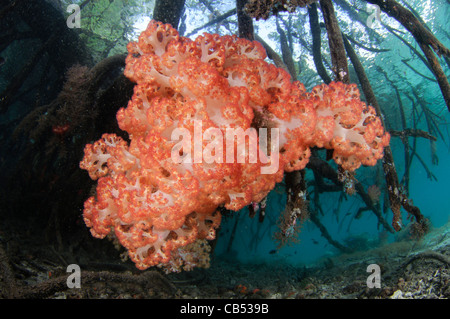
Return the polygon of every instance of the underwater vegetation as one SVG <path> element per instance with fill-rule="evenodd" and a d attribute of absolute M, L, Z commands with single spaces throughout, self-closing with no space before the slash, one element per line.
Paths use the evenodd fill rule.
<path fill-rule="evenodd" d="M 1 50 L 0 70 L 1 186 L 0 261 L 2 297 L 50 297 L 64 290 L 61 268 L 71 264 L 81 265 L 86 286 L 93 285 L 100 278 L 156 290 L 158 298 L 179 296 L 177 273 L 217 267 L 232 278 L 241 255 L 267 252 L 254 262 L 281 261 L 299 278 L 311 274 L 310 270 L 291 270 L 284 248 L 295 254 L 302 251 L 301 228 L 316 231 L 309 245 L 340 256 L 374 250 L 385 260 L 395 254 L 382 246 L 394 243 L 402 255 L 412 251 L 435 227 L 416 199 L 415 172 L 419 166 L 430 183 L 439 181 L 434 172 L 439 163 L 438 145 L 448 148 L 448 115 L 450 104 L 448 28 L 426 16 L 423 6 L 394 1 L 314 1 L 240 0 L 231 3 L 217 0 L 93 1 L 29 1 L 11 1 L 0 5 Z M 237 282 L 222 297 L 273 297 L 277 292 Z M 301 289 L 281 296 L 311 296 L 320 290 L 318 281 L 302 283 Z M 376 231 L 375 239 L 348 231 L 363 222 Z M 431 252 L 422 255 L 448 265 L 445 253 Z M 337 271 L 336 259 L 325 259 L 325 269 Z M 348 283 L 347 292 L 355 297 L 362 287 Z M 49 277 L 29 285 L 23 282 L 44 273 Z M 397 292 L 394 288 L 378 292 L 385 298 Z M 443 249 L 447 234 L 434 241 Z M 415 256 L 409 262 L 395 259 L 398 266 L 418 260 Z M 378 297 L 374 294 L 359 293 L 360 297 Z M 76 4 L 73 15 L 67 6 Z M 449 207 L 442 207 L 442 214 L 448 214 Z M 81 297 L 97 294 L 91 290 Z M 444 287 L 438 297 L 446 295 Z M 366 11 L 372 5 L 373 15 Z"/>

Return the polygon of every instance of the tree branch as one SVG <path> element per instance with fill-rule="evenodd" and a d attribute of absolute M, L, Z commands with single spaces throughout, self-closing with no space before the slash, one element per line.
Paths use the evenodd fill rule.
<path fill-rule="evenodd" d="M 418 43 L 424 53 L 427 60 L 438 83 L 449 111 L 450 111 L 450 85 L 437 59 L 432 50 L 439 56 L 443 55 L 448 58 L 450 57 L 450 50 L 443 45 L 429 30 L 425 28 L 421 22 L 415 17 L 413 13 L 402 6 L 397 2 L 393 0 L 365 0 L 368 2 L 377 5 L 386 13 L 398 21 L 411 33 Z"/>
<path fill-rule="evenodd" d="M 154 7 L 153 14 L 153 18 L 158 21 L 171 24 L 175 29 L 178 29 L 178 26 L 183 8 L 184 8 L 185 0 L 157 0 Z"/>
<path fill-rule="evenodd" d="M 335 75 L 335 81 L 341 81 L 348 84 L 350 80 L 347 61 L 345 50 L 341 33 L 335 13 L 333 5 L 331 0 L 320 0 L 320 4 L 321 8 L 324 18 L 327 31 L 331 57 L 333 66 L 333 71 Z"/>
<path fill-rule="evenodd" d="M 433 141 L 437 141 L 437 138 L 434 136 L 425 131 L 418 129 L 405 129 L 401 131 L 394 130 L 390 130 L 389 133 L 393 136 L 404 138 L 409 136 L 414 137 L 420 137 L 428 139 Z"/>
<path fill-rule="evenodd" d="M 313 59 L 318 73 L 322 79 L 326 84 L 330 84 L 331 80 L 324 66 L 322 61 L 321 46 L 321 32 L 319 23 L 318 18 L 317 7 L 316 3 L 313 3 L 309 6 L 308 11 L 309 15 L 310 27 L 312 35 L 312 47 Z"/>
<path fill-rule="evenodd" d="M 401 212 L 400 210 L 402 206 L 409 213 L 415 216 L 417 222 L 425 229 L 426 225 L 424 221 L 424 218 L 419 209 L 411 204 L 410 203 L 406 195 L 402 193 L 391 148 L 389 145 L 384 148 L 383 167 L 386 178 L 386 182 L 390 203 L 391 209 L 394 215 L 392 225 L 397 231 L 401 229 Z M 354 67 L 356 72 L 368 104 L 373 106 L 383 125 L 386 128 L 382 115 L 381 109 L 376 99 L 375 95 L 362 65 L 352 47 L 344 36 L 344 41 L 345 47 Z"/>
<path fill-rule="evenodd" d="M 239 37 L 248 39 L 249 40 L 254 40 L 254 31 L 253 27 L 252 18 L 248 16 L 244 9 L 245 6 L 247 2 L 247 0 L 236 0 L 236 9 L 238 20 Z"/>

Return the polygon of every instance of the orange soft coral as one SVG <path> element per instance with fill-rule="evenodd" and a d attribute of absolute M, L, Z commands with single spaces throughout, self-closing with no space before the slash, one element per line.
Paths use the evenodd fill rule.
<path fill-rule="evenodd" d="M 321 85 L 314 88 L 311 93 L 307 94 L 308 98 L 313 101 L 316 112 L 318 118 L 314 134 L 308 137 L 308 144 L 311 146 L 324 147 L 329 149 L 333 149 L 333 159 L 346 170 L 353 171 L 360 167 L 361 164 L 372 166 L 375 165 L 377 160 L 383 158 L 383 148 L 389 144 L 390 135 L 384 131 L 381 121 L 376 115 L 374 108 L 361 101 L 359 92 L 355 84 L 346 85 L 341 82 L 333 82 L 328 85 Z"/>
<path fill-rule="evenodd" d="M 362 164 L 373 166 L 390 140 L 373 110 L 360 101 L 356 86 L 339 83 L 319 86 L 308 93 L 300 82 L 291 83 L 287 72 L 265 62 L 266 55 L 261 44 L 232 36 L 204 35 L 192 40 L 182 37 L 169 25 L 152 21 L 136 42 L 128 44 L 125 75 L 136 83 L 134 94 L 127 107 L 119 110 L 117 117 L 119 127 L 130 135 L 130 145 L 114 134 L 104 134 L 100 140 L 85 147 L 85 156 L 79 167 L 87 170 L 92 179 L 98 179 L 97 194 L 85 201 L 84 220 L 95 237 L 102 238 L 112 231 L 140 270 L 156 265 L 172 270 L 191 269 L 197 264 L 206 265 L 203 241 L 214 239 L 216 229 L 220 223 L 220 215 L 216 210 L 219 205 L 224 205 L 227 209 L 238 210 L 253 202 L 261 201 L 275 185 L 282 180 L 284 171 L 303 169 L 309 160 L 310 148 L 314 146 L 334 149 L 334 160 L 347 170 L 354 170 Z"/>

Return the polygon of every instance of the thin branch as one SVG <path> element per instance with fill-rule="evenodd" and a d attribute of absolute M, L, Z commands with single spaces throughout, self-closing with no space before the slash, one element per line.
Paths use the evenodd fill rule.
<path fill-rule="evenodd" d="M 262 44 L 265 49 L 268 56 L 274 63 L 277 67 L 282 68 L 288 72 L 289 72 L 287 67 L 284 63 L 282 59 L 277 53 L 276 51 L 272 49 L 270 45 L 262 39 L 259 35 L 255 34 L 255 40 L 256 40 Z"/>
<path fill-rule="evenodd" d="M 420 253 L 412 257 L 401 266 L 402 269 L 405 269 L 406 266 L 417 260 L 428 259 L 433 259 L 439 261 L 448 266 L 450 266 L 450 258 L 447 256 L 434 251 L 426 251 L 422 253 Z"/>
<path fill-rule="evenodd" d="M 361 48 L 368 51 L 373 52 L 379 53 L 384 52 L 388 52 L 392 50 L 388 49 L 384 49 L 368 47 L 361 43 L 357 41 L 348 35 L 346 35 L 346 36 L 348 40 L 356 45 Z"/>
<path fill-rule="evenodd" d="M 442 68 L 441 67 L 439 62 L 433 52 L 429 46 L 422 43 L 419 44 L 427 59 L 429 63 L 436 78 L 449 111 L 450 111 L 450 85 L 446 76 Z"/>
<path fill-rule="evenodd" d="M 443 55 L 449 57 L 450 57 L 450 50 L 443 45 L 414 15 L 412 12 L 405 8 L 397 2 L 393 0 L 367 0 L 365 1 L 379 6 L 381 9 L 383 11 L 395 19 L 403 25 L 414 37 L 419 44 L 422 43 L 423 45 L 430 46 L 439 56 Z"/>
<path fill-rule="evenodd" d="M 364 32 L 369 35 L 376 39 L 379 44 L 381 36 L 372 28 L 368 27 L 366 19 L 362 17 L 361 16 L 358 12 L 358 11 L 353 8 L 355 7 L 351 5 L 347 2 L 349 1 L 341 0 L 334 0 L 335 3 L 345 11 L 346 11 L 349 16 L 353 22 L 354 21 L 359 22 L 360 26 L 361 26 L 365 29 Z"/>
<path fill-rule="evenodd" d="M 215 24 L 220 22 L 236 14 L 236 10 L 235 9 L 231 9 L 225 13 L 211 20 L 205 24 L 201 26 L 196 28 L 187 34 L 186 37 L 188 37 L 196 33 L 200 30 Z"/>
<path fill-rule="evenodd" d="M 292 53 L 289 47 L 286 34 L 282 28 L 280 26 L 278 21 L 278 17 L 277 16 L 276 22 L 277 30 L 280 36 L 280 41 L 282 56 L 283 61 L 286 66 L 287 67 L 292 79 L 297 81 L 297 76 L 293 58 Z"/>
<path fill-rule="evenodd" d="M 320 221 L 318 217 L 317 216 L 317 212 L 312 211 L 310 210 L 309 218 L 319 229 L 321 233 L 321 234 L 331 245 L 335 247 L 340 251 L 344 253 L 349 253 L 353 250 L 341 244 L 332 238 L 330 234 L 325 227 Z"/>
<path fill-rule="evenodd" d="M 440 64 L 433 52 L 434 51 L 437 55 L 449 58 L 450 56 L 450 50 L 443 45 L 414 15 L 413 13 L 402 6 L 397 2 L 393 0 L 366 0 L 367 2 L 378 5 L 382 10 L 402 24 L 414 37 L 424 53 L 433 73 L 435 76 L 440 88 L 449 112 L 450 110 L 450 85 L 447 78 L 444 73 Z"/>
<path fill-rule="evenodd" d="M 420 76 L 430 81 L 437 83 L 436 79 L 434 79 L 423 74 L 414 68 L 410 65 L 408 63 L 406 59 L 402 59 L 401 61 L 409 68 L 414 72 Z"/>
<path fill-rule="evenodd" d="M 335 75 L 335 81 L 341 81 L 345 83 L 350 83 L 350 80 L 346 55 L 341 32 L 339 27 L 334 8 L 333 3 L 329 0 L 320 0 L 320 4 L 324 19 L 327 31 L 331 57 L 333 66 L 333 71 Z"/>
<path fill-rule="evenodd" d="M 312 36 L 312 43 L 313 41 L 312 47 L 313 57 L 317 72 L 325 83 L 328 84 L 332 81 L 328 74 L 324 66 L 322 61 L 321 46 L 321 32 L 318 17 L 317 7 L 316 3 L 312 3 L 308 9 L 310 25 Z"/>
<path fill-rule="evenodd" d="M 254 31 L 252 19 L 246 12 L 244 8 L 247 2 L 247 0 L 236 0 L 236 11 L 238 19 L 238 29 L 239 37 L 248 39 L 249 40 L 254 40 Z"/>
<path fill-rule="evenodd" d="M 411 156 L 415 156 L 419 161 L 420 162 L 427 173 L 427 175 L 428 179 L 436 181 L 438 181 L 437 177 L 436 177 L 428 167 L 425 162 L 417 152 L 410 146 L 411 152 L 412 150 Z"/>
<path fill-rule="evenodd" d="M 404 138 L 407 137 L 420 137 L 428 139 L 433 141 L 437 141 L 437 138 L 434 136 L 425 131 L 418 129 L 405 129 L 401 131 L 394 130 L 390 130 L 389 133 L 393 136 Z"/>
<path fill-rule="evenodd" d="M 308 161 L 307 167 L 319 175 L 328 179 L 337 185 L 340 185 L 342 191 L 342 183 L 338 179 L 338 175 L 335 169 L 331 167 L 329 163 L 317 157 L 311 157 L 309 163 Z M 356 181 L 355 184 L 355 189 L 357 193 L 361 198 L 368 208 L 369 207 L 376 216 L 379 222 L 386 230 L 390 232 L 394 232 L 392 228 L 386 221 L 379 211 L 374 206 L 372 201 L 368 195 L 365 191 L 363 186 L 360 182 Z"/>
<path fill-rule="evenodd" d="M 426 228 L 425 219 L 418 208 L 410 204 L 406 195 L 402 193 L 391 148 L 389 145 L 384 148 L 383 167 L 386 178 L 386 183 L 392 211 L 394 215 L 392 225 L 397 231 L 401 229 L 401 208 L 403 205 L 403 208 L 416 217 L 416 221 L 425 229 Z M 375 95 L 362 65 L 352 47 L 344 36 L 344 41 L 345 47 L 354 67 L 356 72 L 368 104 L 373 106 L 383 125 L 386 128 L 380 107 L 376 99 Z"/>

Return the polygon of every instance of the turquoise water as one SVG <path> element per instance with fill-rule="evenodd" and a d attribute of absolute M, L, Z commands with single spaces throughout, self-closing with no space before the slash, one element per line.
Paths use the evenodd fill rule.
<path fill-rule="evenodd" d="M 313 264 L 322 258 L 338 255 L 339 251 L 323 238 L 318 228 L 309 221 L 305 222 L 301 228 L 297 243 L 278 249 L 273 239 L 273 235 L 278 229 L 275 222 L 279 214 L 284 208 L 285 195 L 273 190 L 269 196 L 268 206 L 266 210 L 267 216 L 263 223 L 259 223 L 257 216 L 252 219 L 248 218 L 248 210 L 244 209 L 239 214 L 239 222 L 231 250 L 228 250 L 229 238 L 235 222 L 234 218 L 223 222 L 215 254 L 228 258 L 236 252 L 239 261 L 250 263 L 258 263 L 262 262 L 275 263 L 281 261 L 296 265 L 309 265 Z M 450 153 L 447 144 L 437 142 L 437 147 L 440 165 L 432 166 L 432 173 L 437 177 L 438 181 L 431 181 L 422 165 L 416 161 L 411 168 L 410 195 L 415 205 L 419 207 L 423 215 L 429 219 L 433 228 L 449 227 L 450 209 L 450 198 L 448 182 L 450 175 L 450 171 L 446 163 L 450 163 Z M 361 205 L 361 201 L 355 195 L 348 198 L 339 208 L 339 219 L 336 218 L 336 204 L 341 194 L 322 194 L 322 205 L 326 215 L 321 217 L 321 221 L 326 227 L 333 239 L 343 242 L 347 239 L 354 237 L 367 239 L 376 242 L 370 247 L 377 248 L 379 239 L 384 233 L 382 227 L 377 228 L 378 220 L 371 212 L 365 212 L 360 219 L 351 219 Z M 429 142 L 420 143 L 419 152 L 425 154 L 423 158 L 429 158 Z M 403 212 L 404 227 L 408 226 L 407 213 Z M 388 242 L 396 241 L 396 234 L 389 234 Z M 394 158 L 402 158 L 404 154 L 400 151 L 394 153 Z M 386 220 L 390 223 L 392 219 L 392 214 L 389 210 Z M 283 187 L 278 186 L 277 190 L 282 193 Z M 254 236 L 260 238 L 255 242 Z M 403 171 L 399 170 L 400 177 Z"/>
<path fill-rule="evenodd" d="M 121 134 L 114 116 L 118 109 L 125 106 L 133 93 L 130 83 L 121 82 L 125 58 L 111 66 L 102 76 L 92 95 L 91 88 L 84 87 L 86 78 L 82 67 L 76 68 L 73 82 L 65 92 L 73 102 L 68 109 L 56 99 L 68 77 L 67 72 L 73 65 L 86 65 L 88 70 L 107 58 L 126 53 L 126 43 L 136 39 L 152 17 L 154 1 L 94 1 L 81 9 L 81 29 L 68 30 L 66 23 L 69 13 L 65 10 L 72 1 L 42 2 L 34 0 L 16 6 L 0 5 L 9 15 L 0 22 L 2 37 L 0 68 L 1 113 L 0 118 L 0 195 L 1 215 L 7 229 L 10 221 L 27 224 L 23 229 L 38 233 L 42 242 L 56 243 L 61 247 L 71 246 L 75 238 L 82 238 L 93 245 L 99 244 L 88 233 L 82 218 L 83 202 L 90 196 L 93 183 L 79 167 L 85 145 L 98 139 L 104 131 Z M 368 7 L 365 1 L 347 1 L 363 21 L 357 23 L 339 4 L 335 5 L 341 31 L 366 47 L 388 50 L 384 52 L 372 52 L 354 44 L 381 108 L 388 130 L 402 131 L 400 111 L 394 86 L 398 89 L 405 113 L 406 127 L 425 131 L 436 137 L 435 151 L 438 161 L 433 160 L 429 139 L 409 137 L 410 146 L 415 144 L 417 157 L 413 157 L 410 169 L 409 198 L 430 222 L 431 228 L 449 227 L 450 207 L 450 113 L 432 73 L 417 56 L 413 49 L 422 52 L 412 36 L 397 21 L 383 13 L 372 29 L 363 24 L 368 15 Z M 277 220 L 285 208 L 286 190 L 282 182 L 269 194 L 263 222 L 259 222 L 258 217 L 250 218 L 247 209 L 223 217 L 213 255 L 245 263 L 276 263 L 282 261 L 296 266 L 311 265 L 325 257 L 341 253 L 323 237 L 317 226 L 307 219 L 301 226 L 297 241 L 290 246 L 278 247 L 273 235 L 278 231 Z M 355 218 L 363 203 L 357 195 L 345 196 L 340 192 L 320 193 L 321 221 L 332 238 L 342 244 L 360 249 L 368 249 L 407 238 L 405 233 L 388 233 L 379 225 L 376 217 L 368 210 L 359 219 Z M 308 90 L 322 82 L 316 71 L 311 52 L 311 36 L 306 8 L 298 8 L 294 13 L 280 12 L 278 20 L 289 38 L 298 80 L 304 83 Z M 233 13 L 225 20 L 210 26 L 202 27 L 207 22 L 235 8 L 235 1 L 211 1 L 213 11 L 196 1 L 186 1 L 179 30 L 193 39 L 204 32 L 224 34 L 237 34 L 237 17 Z M 448 0 L 422 1 L 407 1 L 445 47 L 450 48 L 450 6 Z M 281 56 L 280 37 L 276 28 L 277 18 L 272 17 L 266 20 L 253 21 L 255 32 Z M 376 176 L 381 169 L 379 164 L 375 167 L 361 167 L 356 176 L 366 189 L 375 183 L 382 191 L 381 205 L 385 204 L 383 174 Z M 392 136 L 391 145 L 399 179 L 405 174 L 404 147 L 399 137 Z M 330 59 L 326 30 L 322 27 L 322 54 L 330 75 Z M 450 73 L 449 58 L 438 57 L 439 62 L 448 78 Z M 435 124 L 427 123 L 422 107 L 428 108 Z M 383 215 L 389 225 L 393 220 L 389 207 Z M 407 214 L 403 211 L 402 222 L 407 233 L 409 222 Z M 412 48 L 388 31 L 387 26 L 395 30 Z M 358 83 L 355 71 L 350 67 L 351 82 Z M 306 169 L 307 182 L 313 182 L 312 172 Z M 312 195 L 313 187 L 308 185 L 308 196 Z M 70 250 L 74 258 L 82 253 Z M 67 124 L 69 131 L 60 133 Z M 73 1 L 81 5 L 87 1 Z M 324 19 L 319 12 L 320 23 Z M 371 30 L 377 34 L 377 41 Z"/>
<path fill-rule="evenodd" d="M 416 159 L 412 161 L 410 172 L 410 198 L 426 218 L 430 220 L 432 227 L 438 228 L 449 224 L 450 212 L 450 193 L 449 189 L 450 167 L 449 126 L 450 116 L 437 83 L 424 78 L 405 65 L 402 60 L 407 61 L 410 66 L 422 74 L 433 79 L 432 72 L 412 53 L 411 49 L 376 22 L 373 29 L 382 34 L 383 40 L 379 47 L 391 50 L 385 53 L 376 53 L 358 50 L 364 66 L 379 103 L 384 112 L 386 122 L 390 129 L 401 130 L 401 122 L 395 92 L 377 68 L 384 70 L 402 93 L 401 97 L 405 110 L 408 126 L 412 124 L 412 87 L 418 92 L 424 104 L 440 116 L 439 127 L 445 138 L 438 138 L 435 150 L 440 162 L 433 166 L 429 140 L 417 138 L 417 152 L 436 179 L 430 178 L 423 165 Z M 249 219 L 241 216 L 231 251 L 228 246 L 227 235 L 231 234 L 234 224 L 234 219 L 224 222 L 222 231 L 225 235 L 219 239 L 216 253 L 220 255 L 236 251 L 239 259 L 245 262 L 264 261 L 272 262 L 285 261 L 306 265 L 313 263 L 323 257 L 334 255 L 340 253 L 322 237 L 319 230 L 310 221 L 306 221 L 300 230 L 299 242 L 289 247 L 285 247 L 273 253 L 277 245 L 272 239 L 273 233 L 277 231 L 276 224 L 277 216 L 284 208 L 284 197 L 273 190 L 269 197 L 269 203 L 266 211 L 268 215 L 263 224 L 259 225 L 257 218 Z M 378 242 L 380 236 L 384 236 L 382 227 L 377 228 L 377 219 L 371 212 L 365 212 L 359 220 L 351 218 L 362 205 L 357 196 L 350 197 L 337 208 L 336 203 L 341 194 L 321 194 L 321 204 L 325 215 L 320 217 L 332 238 L 341 242 L 352 237 Z M 450 19 L 450 6 L 444 1 L 408 1 L 420 15 L 442 43 L 448 47 L 450 43 Z M 399 137 L 391 137 L 391 143 L 399 179 L 404 175 L 404 147 Z M 346 15 L 338 10 L 338 17 L 342 17 L 347 23 L 342 32 L 356 32 L 362 39 L 367 37 L 361 25 L 348 19 Z M 382 13 L 381 18 L 382 22 L 395 29 L 404 30 L 398 22 Z M 421 52 L 411 35 L 399 33 L 414 47 Z M 259 29 L 266 30 L 274 18 L 258 24 Z M 441 57 L 439 60 L 448 78 L 449 66 Z M 427 124 L 422 120 L 417 127 L 427 131 Z M 365 169 L 370 172 L 370 168 L 360 168 L 357 176 L 364 176 Z M 406 228 L 408 224 L 407 215 L 403 210 L 403 223 Z M 396 241 L 397 234 L 389 234 L 388 241 Z M 391 223 L 393 213 L 389 210 L 386 220 Z M 254 238 L 255 234 L 260 237 L 256 245 Z M 356 81 L 355 75 L 351 73 L 352 79 Z M 240 212 L 247 216 L 247 210 Z M 278 187 L 280 193 L 284 187 Z M 303 81 L 300 73 L 299 80 Z"/>

